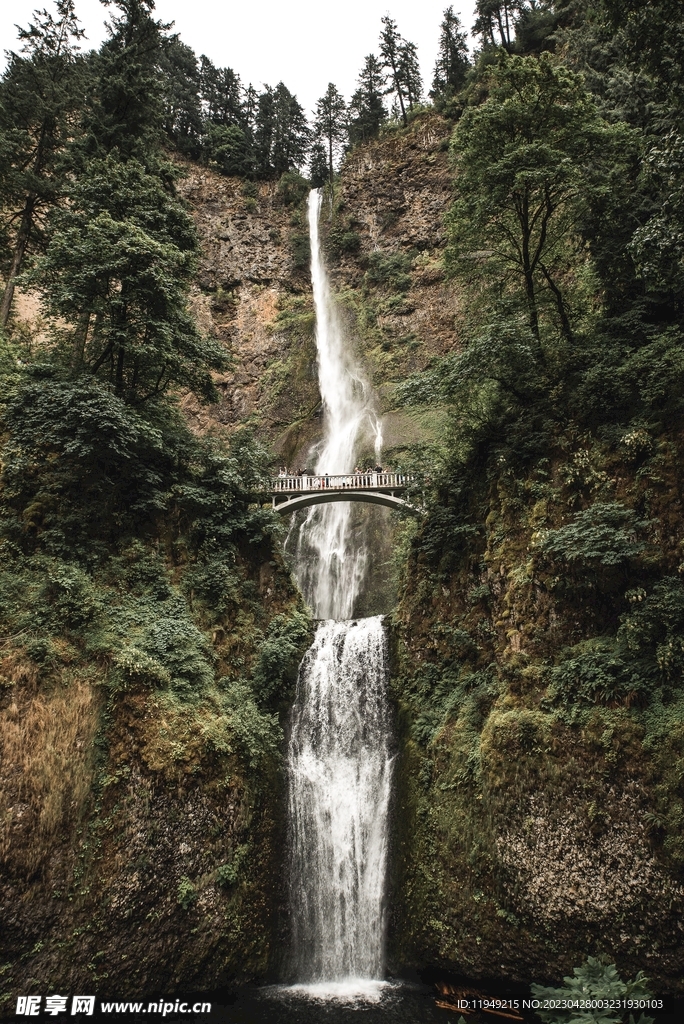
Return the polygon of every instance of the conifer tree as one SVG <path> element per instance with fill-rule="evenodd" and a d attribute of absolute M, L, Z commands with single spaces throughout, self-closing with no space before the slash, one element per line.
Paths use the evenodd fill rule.
<path fill-rule="evenodd" d="M 332 186 L 334 171 L 334 160 L 342 142 L 347 138 L 346 106 L 345 101 L 333 83 L 329 83 L 326 92 L 317 103 L 314 125 L 314 131 L 318 140 L 325 141 L 327 149 L 327 159 L 329 180 Z"/>
<path fill-rule="evenodd" d="M 529 6 L 524 0 L 477 0 L 475 7 L 476 19 L 473 29 L 473 34 L 480 37 L 485 46 L 501 46 L 511 53 L 517 17 Z"/>
<path fill-rule="evenodd" d="M 259 94 L 255 113 L 254 144 L 257 176 L 264 178 L 278 176 L 285 172 L 301 166 L 305 158 L 310 135 L 303 108 L 281 81 L 275 88 L 266 85 L 263 92 Z"/>
<path fill-rule="evenodd" d="M 318 188 L 324 185 L 328 178 L 328 159 L 325 146 L 320 140 L 313 142 L 310 152 L 309 171 L 309 176 L 312 188 Z"/>
<path fill-rule="evenodd" d="M 423 87 L 416 45 L 407 41 L 402 41 L 400 48 L 400 58 L 399 65 L 401 80 L 405 89 L 409 110 L 413 110 L 414 106 L 421 101 Z"/>
<path fill-rule="evenodd" d="M 305 160 L 310 138 L 310 133 L 304 111 L 297 99 L 281 81 L 276 87 L 274 93 L 274 111 L 275 117 L 272 155 L 271 159 L 274 172 L 277 177 L 288 171 L 301 167 Z"/>
<path fill-rule="evenodd" d="M 209 58 L 202 54 L 200 61 L 200 93 L 204 112 L 207 119 L 214 124 L 243 126 L 245 119 L 242 98 L 242 89 L 239 76 L 230 68 L 217 68 Z"/>
<path fill-rule="evenodd" d="M 171 386 L 187 388 L 208 401 L 215 396 L 210 369 L 223 365 L 223 355 L 219 345 L 201 335 L 187 306 L 187 296 L 195 265 L 197 243 L 192 221 L 158 176 L 149 173 L 135 158 L 123 163 L 115 153 L 90 162 L 86 173 L 70 187 L 67 203 L 54 211 L 50 244 L 32 272 L 33 285 L 42 291 L 46 313 L 68 327 L 57 332 L 58 350 L 76 373 L 90 373 L 105 381 L 122 400 L 137 406 L 165 393 Z"/>
<path fill-rule="evenodd" d="M 196 56 L 193 50 L 181 41 L 177 34 L 165 40 L 161 60 L 165 77 L 164 88 L 164 128 L 168 137 L 180 151 L 196 158 L 200 155 L 201 141 L 203 125 L 200 97 L 200 72 Z"/>
<path fill-rule="evenodd" d="M 397 103 L 404 126 L 408 123 L 407 107 L 409 111 L 421 100 L 423 86 L 415 44 L 403 39 L 398 30 L 396 22 L 387 15 L 381 19 L 383 27 L 380 36 L 380 51 L 383 69 L 387 71 L 389 86 L 386 90 L 386 94 L 393 94 Z"/>
<path fill-rule="evenodd" d="M 386 79 L 381 63 L 373 53 L 366 57 L 358 79 L 358 88 L 353 95 L 349 107 L 350 118 L 349 125 L 349 136 L 352 143 L 361 142 L 376 137 L 382 124 L 388 116 L 383 101 L 384 90 Z"/>
<path fill-rule="evenodd" d="M 100 49 L 95 62 L 96 83 L 90 97 L 89 108 L 86 114 L 87 153 L 102 156 L 116 149 L 123 159 L 135 156 L 146 164 L 155 156 L 163 133 L 164 89 L 163 53 L 169 26 L 153 18 L 154 0 L 100 0 L 105 6 L 118 8 L 119 13 L 113 15 L 107 26 L 108 37 Z"/>
<path fill-rule="evenodd" d="M 8 67 L 0 86 L 0 148 L 3 157 L 0 178 L 0 203 L 7 212 L 5 231 L 11 242 L 5 263 L 5 285 L 0 303 L 0 326 L 5 327 L 9 317 L 17 278 L 27 255 L 42 242 L 42 220 L 47 210 L 59 197 L 65 181 L 64 148 L 75 129 L 74 116 L 79 100 L 79 85 L 83 64 L 78 58 L 78 41 L 83 35 L 76 18 L 73 0 L 56 0 L 57 17 L 53 18 L 47 11 L 38 12 L 28 28 L 19 30 L 19 37 L 23 44 L 20 54 L 10 53 Z"/>
<path fill-rule="evenodd" d="M 454 14 L 453 5 L 444 10 L 443 20 L 440 29 L 438 56 L 435 66 L 431 94 L 432 99 L 454 95 L 464 86 L 469 66 L 467 36 L 458 15 Z"/>
<path fill-rule="evenodd" d="M 399 33 L 396 22 L 387 15 L 380 20 L 383 26 L 380 36 L 379 47 L 384 69 L 388 72 L 391 84 L 387 92 L 394 94 L 398 102 L 403 123 L 407 125 L 407 120 L 404 83 L 402 78 L 401 63 L 402 38 Z"/>

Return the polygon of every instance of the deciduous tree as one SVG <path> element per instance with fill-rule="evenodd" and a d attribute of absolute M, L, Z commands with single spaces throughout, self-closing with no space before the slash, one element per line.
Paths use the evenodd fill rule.
<path fill-rule="evenodd" d="M 562 332 L 569 341 L 572 333 L 564 286 L 564 268 L 588 202 L 605 188 L 606 174 L 601 160 L 609 164 L 621 148 L 629 146 L 631 135 L 627 126 L 610 126 L 601 120 L 581 78 L 543 53 L 540 58 L 503 56 L 489 76 L 490 95 L 486 102 L 465 112 L 454 133 L 456 201 L 449 215 L 450 243 L 447 261 L 452 272 L 468 277 L 482 273 L 522 296 L 533 336 L 540 340 L 540 300 L 551 298 Z"/>

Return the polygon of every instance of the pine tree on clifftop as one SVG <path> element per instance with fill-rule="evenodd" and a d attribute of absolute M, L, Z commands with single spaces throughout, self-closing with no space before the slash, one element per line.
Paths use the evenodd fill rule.
<path fill-rule="evenodd" d="M 334 173 L 334 158 L 347 135 L 346 108 L 345 101 L 333 83 L 329 83 L 326 93 L 317 102 L 314 130 L 317 139 L 326 143 L 328 158 L 328 173 L 331 185 Z"/>
<path fill-rule="evenodd" d="M 57 19 L 45 11 L 36 13 L 36 20 L 26 29 L 19 29 L 19 37 L 23 44 L 20 54 L 10 53 L 8 67 L 0 86 L 0 204 L 8 214 L 3 228 L 10 241 L 4 255 L 5 286 L 0 303 L 0 326 L 5 327 L 9 318 L 17 277 L 28 254 L 41 245 L 44 216 L 63 190 L 65 178 L 64 150 L 74 130 L 74 121 L 79 99 L 79 82 L 82 77 L 82 63 L 77 57 L 78 41 L 83 35 L 75 14 L 73 0 L 57 0 Z"/>

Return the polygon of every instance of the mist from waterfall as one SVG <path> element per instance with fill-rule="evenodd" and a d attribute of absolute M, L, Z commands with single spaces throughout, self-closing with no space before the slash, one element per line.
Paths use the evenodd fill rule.
<path fill-rule="evenodd" d="M 320 619 L 314 642 L 300 665 L 288 752 L 290 853 L 290 901 L 292 944 L 289 968 L 293 980 L 327 996 L 364 993 L 383 979 L 388 818 L 393 759 L 390 748 L 391 725 L 387 693 L 387 647 L 381 616 L 351 621 L 366 571 L 369 556 L 365 532 L 352 530 L 351 502 L 336 502 L 313 507 L 296 533 L 295 570 L 302 590 L 316 618 Z M 351 351 L 331 291 L 321 252 L 319 229 L 322 194 L 314 189 L 309 196 L 309 222 L 319 381 L 324 414 L 324 436 L 317 450 L 317 474 L 352 473 L 361 442 L 373 441 L 376 460 L 380 459 L 382 436 L 373 393 Z"/>

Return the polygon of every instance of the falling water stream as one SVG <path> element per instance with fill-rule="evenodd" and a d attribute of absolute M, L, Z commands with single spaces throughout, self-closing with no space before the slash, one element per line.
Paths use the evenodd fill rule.
<path fill-rule="evenodd" d="M 289 746 L 290 904 L 292 923 L 291 971 L 295 982 L 323 995 L 369 993 L 384 976 L 385 894 L 388 812 L 392 767 L 389 713 L 386 691 L 387 665 L 386 643 L 381 616 L 356 620 L 352 618 L 369 559 L 365 536 L 351 530 L 351 503 L 337 502 L 313 507 L 299 529 L 295 549 L 295 567 L 303 593 L 320 625 L 300 668 Z M 317 473 L 351 473 L 361 443 L 371 440 L 378 460 L 383 437 L 371 389 L 353 356 L 333 300 L 321 252 L 319 233 L 321 193 L 314 189 L 309 198 L 312 282 L 315 308 L 319 382 L 324 414 L 324 437 L 317 450 Z"/>

